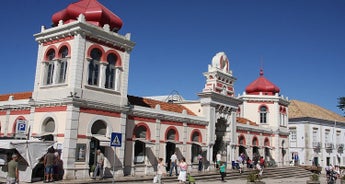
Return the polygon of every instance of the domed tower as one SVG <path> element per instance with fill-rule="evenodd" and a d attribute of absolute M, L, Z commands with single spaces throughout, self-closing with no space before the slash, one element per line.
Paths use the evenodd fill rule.
<path fill-rule="evenodd" d="M 39 44 L 36 75 L 34 88 L 33 99 L 38 100 L 61 99 L 72 96 L 76 97 L 119 105 L 126 104 L 127 100 L 129 56 L 134 44 L 130 39 L 130 33 L 124 36 L 117 33 L 121 28 L 123 24 L 122 20 L 96 0 L 81 0 L 81 1 L 71 4 L 67 8 L 55 13 L 52 17 L 53 27 L 47 29 L 42 27 L 41 32 L 34 35 Z"/>
<path fill-rule="evenodd" d="M 274 84 L 266 78 L 265 79 L 263 69 L 260 69 L 259 77 L 251 83 L 245 88 L 245 92 L 242 96 L 238 97 L 243 100 L 243 104 L 241 104 L 240 109 L 240 117 L 244 117 L 258 123 L 263 126 L 275 127 L 277 128 L 280 126 L 287 126 L 287 112 L 288 100 L 283 98 L 279 93 L 280 91 L 279 87 Z"/>
<path fill-rule="evenodd" d="M 274 84 L 270 81 L 264 77 L 263 69 L 260 69 L 260 73 L 258 78 L 248 85 L 245 89 L 245 92 L 238 98 L 243 100 L 243 102 L 239 107 L 239 117 L 243 117 L 252 121 L 259 125 L 260 129 L 266 130 L 259 136 L 263 136 L 256 141 L 264 142 L 265 148 L 260 151 L 262 155 L 270 160 L 274 160 L 277 162 L 281 162 L 277 164 L 279 165 L 288 162 L 289 158 L 286 154 L 288 149 L 288 137 L 289 133 L 288 128 L 288 107 L 289 103 L 288 99 L 280 95 L 280 91 L 279 87 Z M 272 151 L 271 148 L 275 148 Z"/>
<path fill-rule="evenodd" d="M 128 109 L 127 94 L 130 53 L 135 44 L 130 39 L 130 34 L 122 35 L 118 33 L 124 23 L 120 18 L 96 0 L 81 0 L 71 4 L 66 8 L 56 13 L 52 17 L 53 26 L 49 28 L 42 27 L 41 32 L 34 35 L 39 45 L 38 50 L 34 89 L 31 101 L 31 109 L 30 124 L 32 137 L 44 137 L 57 142 L 57 147 L 62 153 L 61 157 L 64 161 L 65 179 L 86 178 L 89 174 L 89 169 L 95 162 L 95 150 L 100 148 L 105 155 L 113 155 L 108 143 L 111 132 L 120 132 L 125 134 L 126 116 Z M 116 153 L 121 161 L 124 157 L 124 148 L 119 148 Z"/>

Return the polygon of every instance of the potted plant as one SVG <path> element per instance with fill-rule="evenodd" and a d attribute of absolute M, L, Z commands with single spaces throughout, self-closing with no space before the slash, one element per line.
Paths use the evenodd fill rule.
<path fill-rule="evenodd" d="M 93 164 L 90 168 L 90 177 L 93 177 L 93 174 L 96 166 L 94 165 Z"/>
<path fill-rule="evenodd" d="M 310 180 L 307 180 L 306 184 L 320 184 L 319 175 L 315 173 L 314 173 L 310 176 Z"/>
<path fill-rule="evenodd" d="M 260 177 L 258 177 L 258 172 L 251 172 L 247 177 L 247 184 L 264 184 L 266 183 L 262 181 L 261 182 Z"/>

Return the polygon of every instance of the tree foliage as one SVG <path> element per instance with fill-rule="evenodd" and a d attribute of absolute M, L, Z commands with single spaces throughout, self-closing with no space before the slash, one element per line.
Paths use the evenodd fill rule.
<path fill-rule="evenodd" d="M 338 103 L 337 107 L 345 113 L 345 97 L 339 97 L 338 99 Z"/>

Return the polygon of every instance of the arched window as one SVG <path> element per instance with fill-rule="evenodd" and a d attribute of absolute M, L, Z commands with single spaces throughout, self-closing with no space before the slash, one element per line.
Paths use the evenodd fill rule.
<path fill-rule="evenodd" d="M 140 126 L 136 128 L 134 133 L 136 138 L 145 138 L 146 140 L 146 134 L 147 130 L 145 126 Z"/>
<path fill-rule="evenodd" d="M 67 63 L 68 49 L 65 45 L 64 47 L 62 47 L 59 53 L 61 57 L 61 59 L 59 63 L 59 74 L 58 83 L 65 83 L 66 79 Z"/>
<path fill-rule="evenodd" d="M 55 130 L 55 123 L 53 119 L 51 118 L 47 119 L 43 124 L 43 131 L 46 133 L 53 133 Z"/>
<path fill-rule="evenodd" d="M 106 131 L 107 125 L 101 120 L 97 120 L 99 121 L 94 122 L 91 128 L 91 133 L 94 134 L 102 135 L 106 135 Z"/>
<path fill-rule="evenodd" d="M 198 132 L 194 132 L 192 135 L 192 141 L 195 142 L 201 142 L 200 139 L 201 141 L 200 133 Z"/>
<path fill-rule="evenodd" d="M 106 70 L 106 77 L 105 88 L 112 89 L 116 88 L 115 87 L 115 74 L 116 70 L 115 66 L 117 58 L 116 55 L 112 54 L 109 54 L 107 58 L 108 64 Z"/>
<path fill-rule="evenodd" d="M 167 140 L 175 140 L 176 136 L 176 131 L 174 129 L 170 129 L 167 134 Z"/>
<path fill-rule="evenodd" d="M 265 106 L 261 106 L 259 110 L 260 110 L 259 114 L 260 112 L 260 123 L 267 123 L 267 107 Z"/>
<path fill-rule="evenodd" d="M 48 61 L 46 62 L 47 66 L 46 75 L 46 79 L 45 84 L 48 85 L 53 84 L 54 72 L 54 63 L 53 59 L 55 58 L 55 53 L 54 49 L 50 49 L 47 53 L 46 59 L 47 57 Z"/>
<path fill-rule="evenodd" d="M 95 48 L 96 49 L 92 49 L 91 54 L 91 59 L 89 63 L 88 70 L 89 68 L 88 79 L 88 83 L 89 85 L 93 85 L 97 86 L 98 85 L 99 75 L 100 65 L 99 67 L 100 61 L 100 59 L 102 54 L 100 50 Z"/>

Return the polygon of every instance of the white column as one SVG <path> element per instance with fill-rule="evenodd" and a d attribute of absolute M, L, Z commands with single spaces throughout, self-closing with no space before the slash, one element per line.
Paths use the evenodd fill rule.
<path fill-rule="evenodd" d="M 54 60 L 54 64 L 53 79 L 53 83 L 51 84 L 57 84 L 58 82 L 59 70 L 60 72 L 59 64 L 58 60 Z"/>
<path fill-rule="evenodd" d="M 119 68 L 117 66 L 115 69 L 115 73 L 114 77 L 115 75 L 114 83 L 115 81 L 114 87 L 115 91 L 119 91 L 120 83 L 121 81 L 120 76 L 120 72 L 121 72 Z"/>
<path fill-rule="evenodd" d="M 105 87 L 106 77 L 106 71 L 107 63 L 103 62 L 100 62 L 100 63 L 99 67 L 100 65 L 99 82 L 98 87 L 103 88 Z"/>

